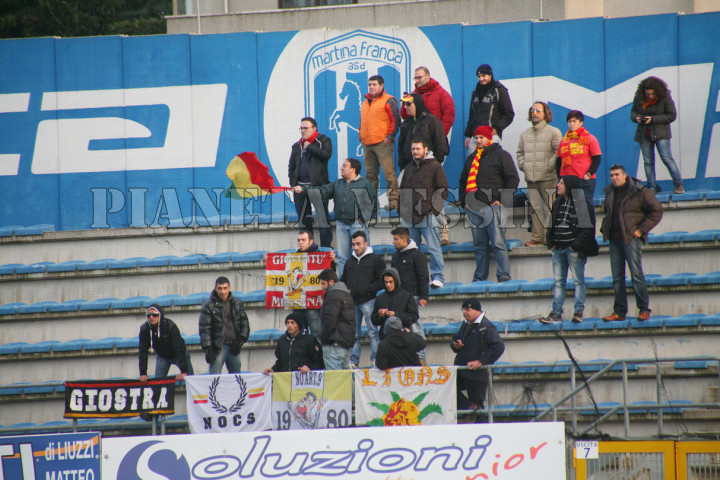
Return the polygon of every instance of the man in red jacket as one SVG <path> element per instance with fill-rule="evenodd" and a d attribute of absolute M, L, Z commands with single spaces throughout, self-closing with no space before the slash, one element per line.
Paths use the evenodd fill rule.
<path fill-rule="evenodd" d="M 447 137 L 455 119 L 455 107 L 454 102 L 451 96 L 435 79 L 431 78 L 430 73 L 427 67 L 421 66 L 415 70 L 415 88 L 412 93 L 416 93 L 420 94 L 427 109 L 431 114 L 437 117 L 442 121 L 444 133 Z M 408 114 L 404 106 L 401 111 L 401 115 L 403 119 L 407 118 Z"/>

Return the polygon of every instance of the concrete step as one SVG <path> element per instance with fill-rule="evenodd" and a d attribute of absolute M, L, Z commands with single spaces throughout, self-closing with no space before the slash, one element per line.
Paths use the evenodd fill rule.
<path fill-rule="evenodd" d="M 250 252 L 259 250 L 278 251 L 296 246 L 295 225 L 275 223 L 244 226 L 199 227 L 195 228 L 169 229 L 165 227 L 141 229 L 111 229 L 47 232 L 42 235 L 19 237 L 0 237 L 0 265 L 13 263 L 62 262 L 77 260 L 91 261 L 106 258 L 120 259 L 141 256 L 150 258 L 167 255 L 183 256 L 198 253 L 210 255 L 229 251 Z M 687 231 L 692 232 L 720 226 L 720 200 L 703 201 L 664 202 L 664 218 L 653 232 Z M 391 244 L 390 230 L 399 219 L 382 217 L 371 229 L 370 244 Z M 507 237 L 525 241 L 529 240 L 527 213 L 521 209 L 515 209 L 512 225 L 508 226 Z M 466 228 L 464 215 L 451 214 L 451 241 L 459 243 L 471 241 L 470 229 Z M 602 215 L 598 215 L 598 226 Z"/>
<path fill-rule="evenodd" d="M 103 298 L 126 298 L 138 296 L 187 295 L 211 290 L 217 277 L 221 275 L 228 277 L 234 291 L 251 292 L 265 289 L 265 268 L 263 260 L 243 262 L 199 263 L 197 259 L 194 265 L 173 265 L 119 269 L 87 270 L 0 275 L 0 305 L 21 302 L 28 304 L 45 301 L 64 302 L 77 299 L 92 301 Z M 720 271 L 720 242 L 707 241 L 687 243 L 682 242 L 652 243 L 643 246 L 643 267 L 645 275 L 666 275 L 670 272 L 690 272 L 698 274 Z M 550 251 L 544 247 L 517 247 L 510 252 L 511 274 L 513 278 L 531 281 L 553 277 Z M 475 265 L 473 252 L 450 252 L 445 254 L 445 282 L 469 283 L 472 279 Z M 587 277 L 600 278 L 611 276 L 608 247 L 601 247 L 599 256 L 588 259 L 585 272 Z M 489 280 L 495 280 L 495 264 L 491 261 Z M 391 254 L 387 253 L 383 257 L 390 266 Z"/>

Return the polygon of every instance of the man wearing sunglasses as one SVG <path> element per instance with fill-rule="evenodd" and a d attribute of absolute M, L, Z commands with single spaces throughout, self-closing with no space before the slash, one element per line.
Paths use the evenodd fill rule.
<path fill-rule="evenodd" d="M 139 359 L 140 381 L 144 383 L 148 381 L 147 371 L 148 367 L 148 353 L 151 346 L 157 355 L 155 373 L 155 378 L 166 377 L 171 365 L 175 365 L 180 369 L 180 373 L 176 376 L 176 380 L 181 381 L 187 375 L 193 375 L 194 373 L 189 354 L 184 341 L 176 324 L 170 319 L 165 317 L 159 305 L 153 304 L 146 311 L 146 321 L 141 325 L 139 335 Z"/>

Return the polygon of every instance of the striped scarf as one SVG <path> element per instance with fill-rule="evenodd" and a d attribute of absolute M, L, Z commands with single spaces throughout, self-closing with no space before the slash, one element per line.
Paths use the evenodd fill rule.
<path fill-rule="evenodd" d="M 574 131 L 568 130 L 561 143 L 559 150 L 560 158 L 561 156 L 562 167 L 566 167 L 572 164 L 572 156 L 570 146 L 573 139 L 577 139 L 577 143 L 586 148 L 590 143 L 590 134 L 583 126 Z"/>
<path fill-rule="evenodd" d="M 476 154 L 474 158 L 469 172 L 468 179 L 466 187 L 466 192 L 477 190 L 477 175 L 479 168 L 479 162 L 484 150 L 484 148 L 477 147 Z M 488 144 L 488 146 L 493 143 L 491 140 Z"/>

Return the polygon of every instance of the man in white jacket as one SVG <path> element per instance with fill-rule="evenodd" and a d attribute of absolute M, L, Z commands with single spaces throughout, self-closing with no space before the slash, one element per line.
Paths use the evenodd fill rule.
<path fill-rule="evenodd" d="M 553 118 L 551 110 L 545 102 L 535 102 L 529 110 L 528 120 L 532 122 L 532 127 L 524 131 L 520 137 L 516 156 L 519 169 L 523 172 L 527 183 L 528 195 L 533 215 L 532 238 L 525 246 L 540 246 L 546 244 L 545 229 L 550 219 L 550 207 L 552 203 L 552 197 L 558 180 L 556 175 L 555 164 L 558 148 L 562 138 L 562 132 L 557 128 L 549 125 Z"/>

